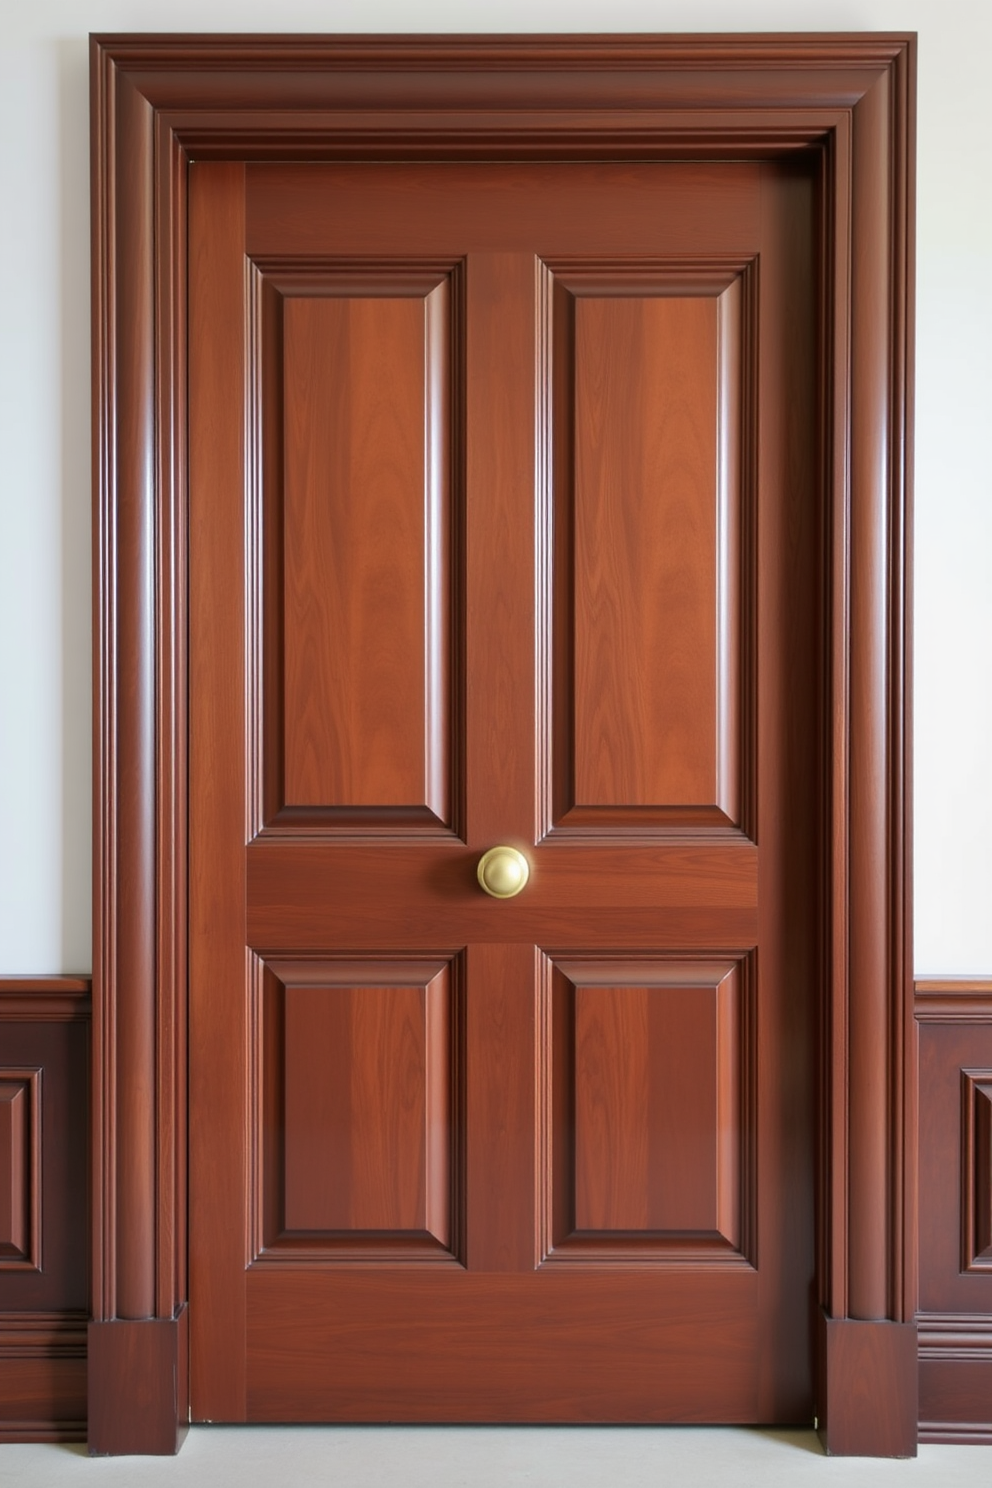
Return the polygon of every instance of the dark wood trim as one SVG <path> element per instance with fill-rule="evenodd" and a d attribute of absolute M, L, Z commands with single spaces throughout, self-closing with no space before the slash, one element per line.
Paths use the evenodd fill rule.
<path fill-rule="evenodd" d="M 824 956 L 818 1291 L 831 1319 L 909 1320 L 915 1309 L 914 1025 L 910 982 L 908 601 L 912 355 L 915 38 L 908 35 L 445 38 L 95 37 L 92 42 L 96 645 L 93 1316 L 171 1319 L 185 1297 L 185 693 L 185 166 L 195 159 L 772 158 L 811 149 L 822 159 L 822 369 L 830 582 L 824 637 L 828 653 L 831 775 L 824 802 Z M 135 1381 L 119 1377 L 121 1410 Z"/>
<path fill-rule="evenodd" d="M 919 1319 L 920 1405 L 919 1440 L 927 1442 L 992 1445 L 992 1318 L 983 1316 L 922 1314 Z"/>
<path fill-rule="evenodd" d="M 21 1313 L 0 1315 L 0 1442 L 75 1441 L 86 1439 L 87 1382 L 86 1345 L 87 1320 L 84 1313 Z"/>
<path fill-rule="evenodd" d="M 885 1321 L 833 1320 L 820 1311 L 817 1342 L 818 1362 L 817 1431 L 827 1455 L 858 1456 L 913 1457 L 917 1450 L 918 1388 L 917 1332 L 914 1324 Z"/>
<path fill-rule="evenodd" d="M 86 1314 L 72 1311 L 30 1312 L 0 1312 L 0 1443 L 85 1440 L 87 1407 Z M 63 975 L 55 976 L 0 976 L 0 1029 L 5 1024 L 87 1022 L 90 1016 L 91 979 L 87 976 Z M 42 1238 L 41 1174 L 34 1174 L 35 1242 Z"/>
<path fill-rule="evenodd" d="M 992 980 L 969 977 L 959 978 L 917 979 L 915 983 L 915 1017 L 920 1022 L 960 1022 L 987 1023 L 992 1021 Z"/>
<path fill-rule="evenodd" d="M 9 976 L 0 978 L 0 1021 L 60 1021 L 89 1018 L 91 1007 L 91 978 L 82 976 Z"/>
<path fill-rule="evenodd" d="M 88 1439 L 90 1456 L 143 1454 L 148 1455 L 175 1455 L 189 1430 L 188 1349 L 187 1309 L 183 1306 L 174 1319 L 116 1320 L 90 1323 L 88 1331 L 89 1392 Z"/>
<path fill-rule="evenodd" d="M 921 1313 L 918 1318 L 920 1397 L 919 1441 L 935 1443 L 992 1445 L 992 1315 Z M 919 1024 L 992 1026 L 992 979 L 973 977 L 918 978 L 915 983 L 915 1014 Z M 971 1222 L 967 1212 L 969 1185 L 962 1185 L 966 1208 L 962 1226 L 965 1235 L 971 1233 Z"/>

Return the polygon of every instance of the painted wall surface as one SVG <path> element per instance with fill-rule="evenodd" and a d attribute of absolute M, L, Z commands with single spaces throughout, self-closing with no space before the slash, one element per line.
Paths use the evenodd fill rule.
<path fill-rule="evenodd" d="M 34 0 L 6 10 L 0 59 L 0 286 L 0 970 L 5 974 L 87 969 L 90 963 L 90 552 L 88 166 L 88 31 L 594 31 L 917 30 L 919 38 L 916 672 L 916 970 L 923 973 L 992 974 L 992 464 L 988 455 L 992 410 L 992 178 L 988 144 L 992 6 L 985 0 L 587 0 L 476 0 L 472 7 L 441 0 L 134 0 Z"/>

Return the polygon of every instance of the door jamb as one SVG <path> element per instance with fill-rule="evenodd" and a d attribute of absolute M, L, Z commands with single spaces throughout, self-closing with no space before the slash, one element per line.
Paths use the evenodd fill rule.
<path fill-rule="evenodd" d="M 820 1130 L 817 1155 L 817 1416 L 828 1451 L 906 1456 L 916 1453 L 916 1085 L 911 991 L 909 655 L 916 36 L 862 33 L 782 36 L 448 37 L 96 36 L 91 39 L 95 581 L 94 917 L 90 1451 L 177 1451 L 189 1415 L 185 1364 L 186 1250 L 186 194 L 191 160 L 776 158 L 798 150 L 821 151 L 821 376 L 829 589 L 825 636 L 829 777 L 824 805 L 824 972 L 820 996 Z M 855 1381 L 873 1370 L 872 1399 L 860 1399 Z"/>

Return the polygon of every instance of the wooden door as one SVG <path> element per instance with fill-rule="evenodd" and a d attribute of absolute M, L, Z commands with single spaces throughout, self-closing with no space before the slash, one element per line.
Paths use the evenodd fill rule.
<path fill-rule="evenodd" d="M 824 525 L 818 451 L 813 167 L 769 164 L 192 165 L 190 188 L 190 859 L 191 1361 L 194 1420 L 809 1421 L 813 1247 L 813 1027 L 821 949 Z M 515 898 L 489 898 L 476 880 L 480 855 L 501 843 L 525 854 L 531 878 Z"/>

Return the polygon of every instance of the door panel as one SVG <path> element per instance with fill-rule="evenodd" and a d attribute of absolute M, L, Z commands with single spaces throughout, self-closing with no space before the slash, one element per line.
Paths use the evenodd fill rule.
<path fill-rule="evenodd" d="M 194 1416 L 226 1420 L 807 1420 L 810 1410 L 808 1304 L 813 1267 L 812 1017 L 818 949 L 821 537 L 814 352 L 813 181 L 804 169 L 743 165 L 192 167 L 191 189 L 191 1298 Z M 490 900 L 475 880 L 480 853 L 502 841 L 525 851 L 533 876 L 517 899 Z"/>
<path fill-rule="evenodd" d="M 549 1172 L 553 1187 L 548 1260 L 624 1258 L 644 1262 L 725 1260 L 730 1253 L 749 1258 L 754 1197 L 752 1092 L 743 1085 L 753 1066 L 752 968 L 746 963 L 660 958 L 653 961 L 555 961 L 550 1066 Z M 743 1240 L 742 1211 L 747 1222 L 748 1240 Z"/>
<path fill-rule="evenodd" d="M 459 969 L 445 961 L 326 961 L 269 963 L 263 983 L 263 1053 L 254 1109 L 254 1144 L 263 1166 L 254 1176 L 261 1223 L 255 1256 L 275 1254 L 339 1259 L 380 1251 L 384 1255 L 444 1259 L 460 1231 L 452 1203 L 457 1134 L 464 1123 L 456 1089 L 453 1041 Z"/>
<path fill-rule="evenodd" d="M 446 299 L 443 282 L 427 294 L 362 299 L 338 285 L 335 295 L 286 296 L 283 307 L 285 675 L 285 794 L 288 807 L 433 809 L 443 823 L 446 813 L 444 676 L 447 648 L 447 606 L 433 567 L 448 508 L 444 464 L 431 460 L 430 434 L 441 444 L 450 421 L 448 378 L 445 371 Z"/>
<path fill-rule="evenodd" d="M 563 618 L 572 637 L 574 806 L 567 821 L 698 820 L 700 808 L 736 825 L 739 755 L 735 707 L 740 653 L 739 623 L 728 588 L 739 591 L 739 549 L 736 543 L 741 493 L 722 442 L 721 417 L 735 420 L 741 370 L 725 326 L 740 300 L 738 281 L 720 296 L 683 297 L 670 281 L 642 282 L 638 295 L 626 294 L 622 276 L 611 289 L 590 285 L 554 308 L 573 319 L 573 368 L 555 366 L 552 377 L 572 378 L 564 393 L 573 414 L 573 449 L 558 478 L 556 507 L 573 506 L 571 615 Z M 568 583 L 564 561 L 557 582 Z"/>
<path fill-rule="evenodd" d="M 263 479 L 259 493 L 265 557 L 258 617 L 265 674 L 259 694 L 269 702 L 261 751 L 267 782 L 264 822 L 323 829 L 450 825 L 452 745 L 456 730 L 451 663 L 452 551 L 452 367 L 456 361 L 450 276 L 401 264 L 308 272 L 289 268 L 256 276 L 253 288 L 259 311 Z"/>

